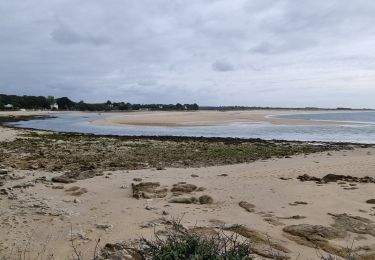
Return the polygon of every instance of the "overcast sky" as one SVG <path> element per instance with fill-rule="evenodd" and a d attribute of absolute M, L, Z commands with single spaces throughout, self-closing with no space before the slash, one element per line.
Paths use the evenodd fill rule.
<path fill-rule="evenodd" d="M 256 105 L 267 106 L 375 107 L 375 0 L 158 0 L 2 0 L 0 4 L 0 93 L 41 95 L 68 96 L 77 101 L 82 99 L 89 102 L 106 101 L 128 101 L 132 103 L 189 103 L 196 102 L 202 105 Z"/>

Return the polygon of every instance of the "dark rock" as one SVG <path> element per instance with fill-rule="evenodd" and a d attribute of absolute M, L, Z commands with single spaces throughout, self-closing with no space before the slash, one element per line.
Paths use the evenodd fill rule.
<path fill-rule="evenodd" d="M 320 178 L 308 175 L 309 174 L 305 174 L 297 177 L 300 181 L 314 181 L 320 183 L 340 182 L 348 182 L 367 183 L 375 183 L 375 179 L 371 177 L 367 176 L 363 177 L 356 177 L 348 175 L 326 174 L 323 178 Z"/>
<path fill-rule="evenodd" d="M 193 204 L 198 202 L 198 199 L 194 197 L 184 198 L 185 197 L 180 197 L 178 198 L 173 198 L 168 202 L 173 203 L 189 204 Z"/>
<path fill-rule="evenodd" d="M 176 192 L 189 193 L 195 191 L 197 188 L 197 186 L 192 184 L 178 183 L 179 184 L 174 184 L 171 190 L 171 192 Z"/>
<path fill-rule="evenodd" d="M 64 176 L 55 176 L 57 177 L 52 177 L 51 181 L 53 182 L 60 183 L 64 183 L 66 184 L 75 182 L 76 181 L 72 179 Z"/>
<path fill-rule="evenodd" d="M 168 189 L 166 188 L 161 188 L 159 182 L 142 182 L 138 184 L 136 184 L 132 183 L 132 187 L 133 197 L 138 199 L 145 198 L 143 199 L 158 198 L 163 198 L 167 196 L 167 193 Z"/>
<path fill-rule="evenodd" d="M 202 204 L 212 204 L 214 200 L 213 199 L 211 196 L 207 195 L 201 195 L 203 196 L 199 197 L 199 203 Z"/>
<path fill-rule="evenodd" d="M 239 206 L 246 210 L 246 211 L 251 212 L 249 213 L 255 212 L 255 205 L 252 204 L 245 201 L 240 201 L 239 204 Z"/>

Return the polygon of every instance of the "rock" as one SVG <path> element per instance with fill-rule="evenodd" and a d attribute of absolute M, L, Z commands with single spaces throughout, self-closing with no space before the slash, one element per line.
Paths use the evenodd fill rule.
<path fill-rule="evenodd" d="M 171 192 L 175 192 L 190 193 L 196 190 L 197 188 L 197 186 L 192 184 L 180 183 L 176 184 L 174 184 L 171 190 Z"/>
<path fill-rule="evenodd" d="M 101 250 L 100 254 L 100 258 L 97 259 L 100 260 L 105 259 L 108 260 L 136 260 L 143 259 L 143 257 L 139 255 L 136 251 L 129 248 L 125 243 L 121 242 L 113 244 L 106 244 Z"/>
<path fill-rule="evenodd" d="M 283 246 L 283 242 L 275 241 L 269 238 L 267 235 L 240 225 L 232 225 L 230 226 L 223 226 L 223 229 L 233 232 L 242 236 L 248 239 L 248 240 L 251 245 L 252 251 L 256 254 L 262 257 L 281 260 L 291 259 L 288 255 L 290 252 L 290 250 Z"/>
<path fill-rule="evenodd" d="M 81 196 L 81 195 L 86 193 L 89 191 L 85 188 L 80 188 L 80 189 L 71 193 L 72 196 Z"/>
<path fill-rule="evenodd" d="M 70 192 L 79 190 L 81 188 L 78 186 L 73 186 L 68 188 L 64 191 Z"/>
<path fill-rule="evenodd" d="M 297 220 L 301 219 L 305 219 L 307 217 L 298 215 L 292 215 L 294 216 L 286 217 L 278 217 L 281 219 L 293 219 Z"/>
<path fill-rule="evenodd" d="M 265 221 L 270 224 L 274 226 L 280 226 L 285 224 L 281 222 L 276 218 L 272 217 L 271 217 L 267 217 L 263 219 Z"/>
<path fill-rule="evenodd" d="M 193 174 L 192 173 L 191 177 L 195 178 L 199 177 L 199 175 Z"/>
<path fill-rule="evenodd" d="M 167 196 L 167 193 L 168 189 L 166 188 L 161 188 L 159 182 L 142 182 L 138 184 L 136 184 L 132 183 L 132 189 L 133 197 L 139 199 L 143 198 L 144 199 L 159 198 L 163 198 Z"/>
<path fill-rule="evenodd" d="M 19 184 L 12 187 L 14 188 L 25 188 L 34 187 L 35 185 L 35 183 L 31 181 L 29 182 L 25 182 L 27 183 Z"/>
<path fill-rule="evenodd" d="M 82 188 L 77 186 L 73 186 L 71 187 L 66 189 L 65 191 L 71 195 L 74 196 L 80 196 L 85 193 L 89 192 L 88 191 L 86 188 Z"/>
<path fill-rule="evenodd" d="M 227 174 L 221 174 L 217 176 L 223 177 L 227 177 L 229 175 Z"/>
<path fill-rule="evenodd" d="M 0 189 L 0 195 L 8 195 L 9 194 L 8 190 L 3 188 L 4 189 Z"/>
<path fill-rule="evenodd" d="M 80 202 L 81 201 L 75 198 L 73 201 L 75 204 L 79 204 Z"/>
<path fill-rule="evenodd" d="M 332 216 L 335 222 L 331 226 L 339 230 L 349 231 L 350 232 L 360 234 L 367 234 L 375 237 L 375 223 L 370 220 L 369 219 L 358 216 L 353 216 L 343 213 L 345 214 L 335 214 L 329 213 L 330 216 Z"/>
<path fill-rule="evenodd" d="M 58 185 L 56 186 L 52 186 L 52 189 L 64 189 L 64 186 L 62 185 Z"/>
<path fill-rule="evenodd" d="M 366 203 L 371 204 L 375 204 L 375 199 L 370 199 L 366 201 Z"/>
<path fill-rule="evenodd" d="M 296 201 L 292 203 L 289 203 L 290 206 L 305 205 L 309 204 L 308 203 L 303 201 Z"/>
<path fill-rule="evenodd" d="M 345 176 L 344 175 L 328 174 L 324 176 L 321 180 L 321 181 L 326 183 L 331 182 L 335 182 L 345 179 Z"/>
<path fill-rule="evenodd" d="M 66 239 L 71 240 L 81 239 L 84 240 L 89 240 L 89 238 L 88 238 L 86 233 L 79 228 L 80 229 L 74 229 L 69 231 L 67 237 L 66 235 Z"/>
<path fill-rule="evenodd" d="M 207 195 L 203 195 L 199 197 L 199 203 L 202 204 L 212 204 L 214 200 L 213 199 L 211 196 Z"/>
<path fill-rule="evenodd" d="M 51 181 L 53 182 L 60 183 L 64 183 L 66 184 L 75 182 L 75 180 L 62 176 L 55 176 L 57 177 L 52 177 Z"/>
<path fill-rule="evenodd" d="M 303 174 L 305 175 L 301 175 L 296 178 L 299 179 L 301 181 L 320 181 L 321 179 L 317 177 L 310 176 L 307 174 Z"/>
<path fill-rule="evenodd" d="M 173 198 L 170 200 L 169 201 L 170 203 L 174 203 L 189 204 L 193 204 L 198 202 L 198 199 L 194 197 L 184 198 L 185 197 L 180 197 L 178 198 Z"/>
<path fill-rule="evenodd" d="M 320 241 L 322 240 L 329 239 L 344 238 L 346 234 L 346 232 L 345 231 L 341 231 L 337 229 L 332 227 L 328 227 L 320 225 L 298 224 L 300 225 L 295 225 L 287 226 L 283 228 L 283 231 L 292 235 L 302 237 L 308 240 L 316 240 Z"/>
<path fill-rule="evenodd" d="M 8 174 L 8 170 L 4 169 L 0 169 L 0 175 L 7 175 Z"/>
<path fill-rule="evenodd" d="M 375 179 L 371 177 L 367 176 L 363 177 L 355 177 L 348 175 L 326 174 L 323 178 L 313 177 L 315 176 L 309 176 L 308 174 L 304 174 L 297 177 L 300 181 L 315 181 L 320 183 L 341 182 L 345 181 L 346 182 L 368 183 L 375 183 Z"/>
<path fill-rule="evenodd" d="M 106 231 L 107 232 L 111 231 L 113 229 L 113 225 L 111 224 L 95 224 L 95 226 L 97 229 L 101 229 Z"/>
<path fill-rule="evenodd" d="M 299 225 L 294 225 L 288 226 L 283 228 L 283 231 L 288 234 L 288 238 L 302 245 L 314 248 L 320 249 L 330 254 L 338 255 L 343 257 L 346 253 L 346 248 L 338 246 L 333 245 L 328 241 L 331 239 L 342 239 L 346 236 L 347 232 L 344 230 L 340 230 L 333 227 L 329 227 L 318 225 L 301 224 Z"/>
<path fill-rule="evenodd" d="M 252 204 L 245 201 L 240 201 L 238 205 L 247 211 L 251 213 L 254 212 L 255 212 L 255 205 Z"/>
<path fill-rule="evenodd" d="M 133 178 L 133 181 L 140 182 L 142 181 L 142 178 Z"/>

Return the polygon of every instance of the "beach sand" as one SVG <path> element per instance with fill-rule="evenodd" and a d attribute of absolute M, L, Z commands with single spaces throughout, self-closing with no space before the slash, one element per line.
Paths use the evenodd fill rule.
<path fill-rule="evenodd" d="M 366 200 L 375 198 L 373 183 L 340 184 L 336 182 L 320 185 L 313 182 L 302 182 L 296 178 L 303 174 L 320 177 L 330 173 L 362 177 L 366 176 L 375 177 L 375 148 L 357 148 L 353 150 L 328 152 L 306 155 L 299 155 L 286 158 L 264 160 L 251 163 L 200 168 L 168 168 L 164 170 L 149 169 L 128 171 L 107 171 L 103 175 L 69 184 L 53 184 L 41 182 L 24 189 L 14 188 L 10 196 L 0 195 L 0 255 L 6 256 L 13 250 L 24 250 L 32 256 L 45 249 L 45 255 L 52 252 L 57 259 L 69 259 L 72 255 L 70 238 L 75 237 L 75 244 L 85 257 L 92 257 L 97 238 L 101 238 L 101 246 L 108 242 L 140 238 L 141 236 L 152 238 L 155 231 L 163 228 L 159 218 L 174 219 L 182 218 L 182 224 L 188 227 L 211 227 L 220 224 L 240 224 L 257 232 L 268 235 L 272 241 L 276 241 L 290 250 L 289 256 L 293 259 L 317 259 L 317 251 L 313 248 L 301 245 L 290 239 L 282 229 L 287 225 L 307 224 L 329 226 L 334 223 L 333 217 L 327 213 L 340 214 L 345 213 L 375 221 L 373 205 L 367 204 Z M 159 182 L 169 188 L 180 181 L 206 188 L 201 192 L 196 191 L 186 196 L 210 195 L 215 203 L 208 205 L 170 203 L 171 192 L 165 198 L 141 199 L 133 199 L 131 184 L 136 183 L 133 178 L 141 178 L 145 181 Z M 4 183 L 3 188 L 13 187 L 17 184 L 24 184 L 39 177 L 51 178 L 57 174 L 38 170 L 21 170 L 13 169 L 11 174 L 24 178 Z M 348 246 L 375 245 L 375 237 L 367 234 L 350 233 L 346 238 L 329 241 L 335 245 Z M 0 140 L 12 140 L 24 130 L 0 128 Z M 75 197 L 66 190 L 74 186 L 87 189 L 87 193 Z M 248 212 L 239 206 L 239 201 L 245 201 L 255 205 L 253 212 Z M 306 218 L 295 219 L 291 216 L 302 216 Z M 296 200 L 307 204 L 295 204 Z M 103 224 L 108 230 L 103 230 Z"/>
<path fill-rule="evenodd" d="M 155 111 L 151 112 L 117 113 L 108 113 L 108 118 L 93 121 L 90 123 L 97 125 L 117 125 L 152 126 L 164 126 L 168 127 L 189 126 L 202 126 L 225 125 L 233 123 L 267 123 L 281 125 L 324 125 L 337 124 L 337 122 L 323 121 L 315 121 L 292 119 L 281 119 L 273 118 L 273 116 L 288 114 L 324 113 L 331 113 L 334 111 L 324 111 L 320 110 L 314 111 L 288 110 L 254 110 L 250 111 L 197 111 L 193 112 L 189 111 L 177 112 L 176 111 L 170 112 Z"/>

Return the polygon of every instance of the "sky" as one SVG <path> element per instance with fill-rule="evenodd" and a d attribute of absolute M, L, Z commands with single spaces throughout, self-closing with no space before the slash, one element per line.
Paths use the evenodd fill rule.
<path fill-rule="evenodd" d="M 67 96 L 76 101 L 83 100 L 87 102 L 124 101 L 134 103 L 197 103 L 201 105 L 234 105 L 300 107 L 310 106 L 329 107 L 375 107 L 375 1 L 370 0 L 196 0 L 12 0 L 0 2 L 0 93 L 24 95 L 52 95 L 56 97 Z"/>

